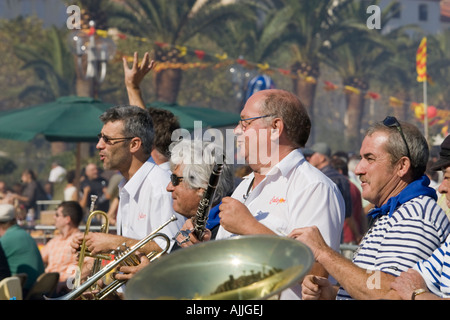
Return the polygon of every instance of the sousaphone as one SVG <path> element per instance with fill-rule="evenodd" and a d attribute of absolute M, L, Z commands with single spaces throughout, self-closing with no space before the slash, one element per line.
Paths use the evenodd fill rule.
<path fill-rule="evenodd" d="M 186 248 L 176 250 L 144 268 L 128 282 L 125 293 L 125 299 L 132 300 L 145 299 L 166 300 L 170 299 L 183 300 L 235 300 L 268 299 L 293 286 L 303 279 L 313 265 L 314 259 L 312 252 L 307 246 L 300 242 L 286 237 L 260 235 L 234 237 L 229 239 L 209 241 Z"/>

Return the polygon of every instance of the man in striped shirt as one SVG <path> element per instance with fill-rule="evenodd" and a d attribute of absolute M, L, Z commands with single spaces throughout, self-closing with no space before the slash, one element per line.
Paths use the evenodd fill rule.
<path fill-rule="evenodd" d="M 408 300 L 450 299 L 450 237 L 448 237 L 445 243 L 439 248 L 434 251 L 430 258 L 426 260 L 420 261 L 412 268 L 407 271 L 402 273 L 392 284 L 392 288 L 396 290 L 403 299 Z M 450 205 L 450 136 L 447 136 L 441 146 L 440 158 L 431 169 L 437 171 L 442 170 L 444 174 L 443 180 L 438 189 L 439 193 L 444 194 L 448 205 Z"/>
<path fill-rule="evenodd" d="M 409 269 L 417 262 L 430 256 L 434 250 L 443 244 L 450 231 L 450 225 L 446 214 L 436 203 L 436 191 L 428 186 L 430 181 L 424 174 L 429 155 L 428 143 L 416 126 L 406 123 L 400 123 L 393 117 L 388 117 L 382 122 L 377 123 L 368 129 L 360 150 L 361 160 L 355 170 L 360 179 L 362 188 L 362 196 L 376 207 L 367 214 L 372 222 L 351 262 L 327 246 L 316 227 L 301 228 L 293 231 L 290 236 L 303 242 L 310 247 L 316 259 L 341 286 L 332 286 L 327 279 L 314 276 L 305 277 L 302 290 L 303 299 L 390 299 L 399 298 L 398 293 L 391 289 L 391 283 L 400 273 Z"/>

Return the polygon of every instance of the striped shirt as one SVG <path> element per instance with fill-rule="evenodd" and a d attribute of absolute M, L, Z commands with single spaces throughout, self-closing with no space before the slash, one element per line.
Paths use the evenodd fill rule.
<path fill-rule="evenodd" d="M 353 258 L 353 262 L 362 269 L 366 269 L 369 274 L 378 270 L 396 276 L 414 266 L 417 262 L 428 258 L 446 239 L 449 234 L 450 228 L 449 221 L 445 213 L 437 204 L 435 200 L 427 196 L 419 196 L 398 207 L 391 217 L 384 215 L 377 219 L 363 239 Z M 353 299 L 341 286 L 338 292 L 337 299 Z"/>
<path fill-rule="evenodd" d="M 445 243 L 439 248 L 435 250 L 431 257 L 426 260 L 420 261 L 413 268 L 420 272 L 426 283 L 429 290 L 433 293 L 443 298 L 450 298 L 450 237 L 448 237 Z"/>

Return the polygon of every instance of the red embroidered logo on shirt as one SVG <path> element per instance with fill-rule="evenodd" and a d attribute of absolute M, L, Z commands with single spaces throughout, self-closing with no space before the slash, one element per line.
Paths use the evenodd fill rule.
<path fill-rule="evenodd" d="M 138 218 L 139 220 L 144 219 L 146 218 L 146 214 L 142 213 L 139 213 Z"/>
<path fill-rule="evenodd" d="M 275 196 L 270 200 L 269 204 L 278 204 L 286 202 L 287 201 L 283 198 L 280 198 Z"/>

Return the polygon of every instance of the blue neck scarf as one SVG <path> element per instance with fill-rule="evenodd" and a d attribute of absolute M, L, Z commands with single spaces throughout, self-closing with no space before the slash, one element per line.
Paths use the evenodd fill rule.
<path fill-rule="evenodd" d="M 211 208 L 209 213 L 207 222 L 206 227 L 207 228 L 210 230 L 220 223 L 219 213 L 220 213 L 219 207 L 222 202 Z"/>
<path fill-rule="evenodd" d="M 396 208 L 406 202 L 418 196 L 422 195 L 431 197 L 437 201 L 437 195 L 435 189 L 429 187 L 430 180 L 425 174 L 417 180 L 416 180 L 411 183 L 405 188 L 396 196 L 389 199 L 386 204 L 385 204 L 380 207 L 376 207 L 369 212 L 368 216 L 374 219 L 380 216 L 388 214 L 390 218 L 391 217 Z"/>

